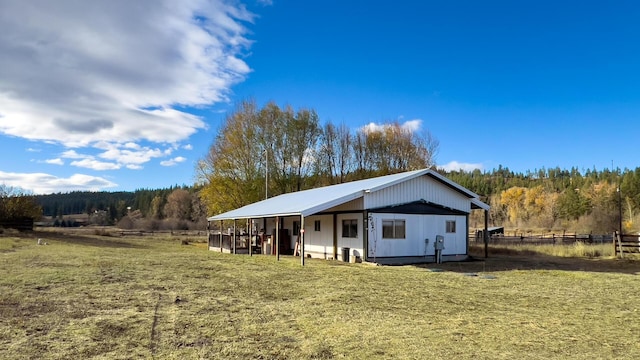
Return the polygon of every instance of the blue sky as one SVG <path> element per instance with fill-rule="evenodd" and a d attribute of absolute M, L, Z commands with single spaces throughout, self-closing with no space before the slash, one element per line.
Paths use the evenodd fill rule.
<path fill-rule="evenodd" d="M 4 30 L 0 36 L 0 146 L 0 183 L 21 187 L 37 193 L 77 190 L 131 190 L 193 183 L 195 163 L 205 153 L 225 116 L 240 100 L 254 98 L 261 106 L 268 102 L 316 109 L 322 121 L 344 122 L 354 130 L 371 123 L 416 121 L 441 142 L 436 161 L 440 167 L 490 170 L 502 165 L 518 172 L 550 167 L 581 168 L 639 167 L 636 148 L 640 134 L 640 5 L 633 1 L 436 1 L 237 1 L 210 0 L 113 2 L 96 0 L 82 4 L 61 0 L 53 6 L 48 1 L 0 3 L 0 24 Z"/>

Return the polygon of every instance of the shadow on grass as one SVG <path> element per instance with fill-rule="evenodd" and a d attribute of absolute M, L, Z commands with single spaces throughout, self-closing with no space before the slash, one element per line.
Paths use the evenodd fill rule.
<path fill-rule="evenodd" d="M 32 233 L 30 237 L 35 238 L 33 239 L 41 238 L 46 241 L 52 241 L 61 242 L 69 244 L 98 247 L 113 248 L 129 248 L 142 249 L 148 247 L 143 245 L 134 243 L 130 241 L 124 241 L 114 237 L 94 235 L 73 234 L 54 232 L 39 232 L 37 231 Z"/>
<path fill-rule="evenodd" d="M 473 253 L 468 261 L 456 262 L 448 262 L 441 264 L 424 264 L 415 266 L 430 269 L 441 269 L 445 271 L 464 273 L 497 272 L 519 270 L 549 270 L 572 271 L 598 272 L 632 274 L 640 274 L 640 259 L 636 256 L 629 256 L 623 259 L 605 258 L 585 258 L 552 256 L 529 250 L 521 250 L 509 249 L 505 251 L 500 250 L 489 252 L 489 258 Z"/>

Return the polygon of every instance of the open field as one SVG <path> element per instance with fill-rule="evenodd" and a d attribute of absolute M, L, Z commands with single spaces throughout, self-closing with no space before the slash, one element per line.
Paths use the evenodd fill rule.
<path fill-rule="evenodd" d="M 121 237 L 52 233 L 37 233 L 28 238 L 0 236 L 0 359 L 8 359 L 348 359 L 415 359 L 438 358 L 479 359 L 597 359 L 640 359 L 640 279 L 640 261 L 629 260 L 570 258 L 526 254 L 496 255 L 486 260 L 425 266 L 381 267 L 309 259 L 304 269 L 297 258 L 285 257 L 278 263 L 274 257 L 221 254 L 207 251 L 204 244 L 182 245 L 179 239 L 168 237 Z M 38 237 L 48 242 L 46 246 L 35 245 Z"/>

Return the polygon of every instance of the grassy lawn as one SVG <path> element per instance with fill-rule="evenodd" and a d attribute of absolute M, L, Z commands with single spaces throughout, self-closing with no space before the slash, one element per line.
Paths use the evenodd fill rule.
<path fill-rule="evenodd" d="M 640 279 L 640 261 L 628 260 L 569 258 L 539 255 L 495 255 L 487 260 L 426 266 L 382 267 L 310 259 L 304 269 L 297 258 L 283 257 L 279 263 L 267 256 L 228 255 L 207 251 L 204 244 L 182 245 L 178 239 L 142 237 L 136 238 L 40 233 L 28 238 L 0 236 L 0 359 L 201 359 L 415 359 L 438 358 L 479 359 L 598 359 L 640 359 Z M 36 246 L 37 236 L 48 242 L 47 246 Z"/>

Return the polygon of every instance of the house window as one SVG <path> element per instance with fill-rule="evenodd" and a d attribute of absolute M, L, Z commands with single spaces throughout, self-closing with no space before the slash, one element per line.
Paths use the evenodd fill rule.
<path fill-rule="evenodd" d="M 405 239 L 406 228 L 406 224 L 405 220 L 382 220 L 382 237 L 386 239 Z"/>
<path fill-rule="evenodd" d="M 315 220 L 314 223 L 314 231 L 321 231 L 320 224 L 320 220 Z"/>
<path fill-rule="evenodd" d="M 450 221 L 446 221 L 446 232 L 449 233 L 455 233 L 456 231 L 456 221 L 448 220 Z"/>
<path fill-rule="evenodd" d="M 300 222 L 298 221 L 294 221 L 293 224 L 293 235 L 296 236 L 300 234 Z"/>
<path fill-rule="evenodd" d="M 347 220 L 343 220 L 342 223 L 342 237 L 345 238 L 357 238 L 357 227 L 358 223 L 357 219 L 349 219 Z"/>

